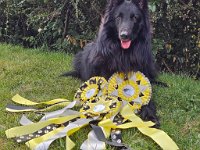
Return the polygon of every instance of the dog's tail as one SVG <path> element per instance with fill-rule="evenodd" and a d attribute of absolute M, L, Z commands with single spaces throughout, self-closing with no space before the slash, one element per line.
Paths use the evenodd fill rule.
<path fill-rule="evenodd" d="M 76 78 L 80 78 L 80 74 L 76 71 L 68 71 L 70 72 L 66 72 L 60 75 L 60 77 L 64 77 L 71 76 Z"/>

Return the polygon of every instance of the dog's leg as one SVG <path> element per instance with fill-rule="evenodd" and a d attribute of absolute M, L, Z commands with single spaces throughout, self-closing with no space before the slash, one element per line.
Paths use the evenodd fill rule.
<path fill-rule="evenodd" d="M 155 123 L 154 127 L 157 128 L 159 128 L 160 124 L 159 119 L 156 114 L 156 107 L 153 101 L 151 99 L 149 103 L 149 104 L 145 106 L 142 107 L 140 112 L 139 113 L 139 114 L 143 120 L 149 121 L 149 120 Z"/>
<path fill-rule="evenodd" d="M 152 83 L 150 84 L 158 85 L 162 87 L 169 87 L 168 84 L 160 81 L 156 81 L 154 80 L 150 82 Z"/>
<path fill-rule="evenodd" d="M 64 73 L 59 76 L 60 77 L 64 77 L 71 76 L 76 78 L 80 78 L 80 74 L 78 72 L 74 71 L 70 71 L 65 73 Z"/>

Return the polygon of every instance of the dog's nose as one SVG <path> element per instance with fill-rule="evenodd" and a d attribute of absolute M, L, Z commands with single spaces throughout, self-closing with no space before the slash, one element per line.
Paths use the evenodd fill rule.
<path fill-rule="evenodd" d="M 120 34 L 121 39 L 125 40 L 128 39 L 128 32 L 126 31 L 122 31 Z"/>

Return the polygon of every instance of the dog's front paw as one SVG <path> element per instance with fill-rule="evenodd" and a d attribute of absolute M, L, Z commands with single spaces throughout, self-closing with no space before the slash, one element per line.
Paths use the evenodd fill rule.
<path fill-rule="evenodd" d="M 139 114 L 143 120 L 147 121 L 151 121 L 155 123 L 156 124 L 152 127 L 156 128 L 159 128 L 160 126 L 159 118 L 157 117 L 156 112 L 155 110 L 151 110 L 153 109 L 147 106 L 143 106 L 140 112 L 139 113 Z"/>

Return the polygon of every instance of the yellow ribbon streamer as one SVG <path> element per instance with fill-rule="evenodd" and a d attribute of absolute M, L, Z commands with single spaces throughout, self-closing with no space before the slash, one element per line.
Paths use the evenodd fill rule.
<path fill-rule="evenodd" d="M 69 100 L 63 99 L 56 99 L 48 101 L 38 103 L 36 102 L 31 101 L 22 97 L 18 94 L 16 95 L 12 98 L 12 102 L 13 101 L 16 103 L 29 106 L 40 105 L 44 104 L 45 105 L 53 105 L 59 103 L 65 102 L 69 102 Z"/>
<path fill-rule="evenodd" d="M 13 128 L 6 130 L 6 134 L 7 138 L 9 138 L 18 137 L 23 135 L 30 134 L 37 131 L 42 128 L 51 124 L 61 124 L 71 120 L 75 118 L 79 117 L 79 113 L 78 115 L 73 115 L 65 117 L 62 117 L 50 119 L 49 120 L 36 123 L 30 124 L 25 126 L 21 126 Z"/>
<path fill-rule="evenodd" d="M 140 132 L 141 132 L 145 135 L 149 136 L 151 138 L 164 150 L 177 150 L 179 149 L 175 142 L 163 131 L 155 128 L 150 128 L 150 126 L 146 126 L 142 127 L 140 126 L 136 126 Z M 122 116 L 127 119 L 131 121 L 139 124 L 143 124 L 144 123 L 141 118 L 140 118 L 133 113 L 129 105 L 125 105 L 121 112 L 121 114 Z"/>
<path fill-rule="evenodd" d="M 130 120 L 132 122 L 129 124 L 133 124 L 135 128 L 136 127 L 140 127 L 143 126 L 150 127 L 156 124 L 150 121 L 144 122 L 141 118 L 136 115 L 135 114 L 129 105 L 125 105 L 122 109 L 120 113 L 121 113 L 122 116 L 126 119 Z"/>
<path fill-rule="evenodd" d="M 40 137 L 36 138 L 33 139 L 25 143 L 31 150 L 33 150 L 37 148 L 39 144 L 44 143 L 42 142 L 46 141 L 57 134 L 62 131 L 65 127 L 62 127 L 58 128 Z M 68 135 L 66 137 L 66 150 L 70 150 L 75 146 L 74 142 L 70 139 Z"/>
<path fill-rule="evenodd" d="M 78 127 L 70 129 L 71 130 L 67 131 L 66 136 L 66 150 L 70 150 L 74 148 L 73 147 L 75 146 L 75 143 L 68 137 L 71 135 L 82 128 L 83 127 L 89 124 L 90 123 L 85 123 L 87 124 L 84 124 Z"/>
<path fill-rule="evenodd" d="M 63 102 L 61 103 L 56 104 L 52 105 L 51 105 L 45 108 L 39 109 L 32 108 L 28 109 L 27 108 L 25 109 L 20 109 L 8 108 L 7 106 L 6 111 L 17 113 L 24 112 L 31 112 L 29 111 L 35 112 L 39 112 L 37 111 L 41 112 L 50 110 L 54 107 L 59 106 L 63 106 L 64 107 L 71 103 L 72 102 Z"/>
<path fill-rule="evenodd" d="M 89 124 L 89 121 L 92 121 L 91 120 L 87 121 L 88 122 L 81 124 L 83 125 L 78 125 L 77 127 L 71 126 L 69 127 L 69 125 L 65 127 L 61 127 L 54 130 L 44 135 L 37 138 L 35 138 L 27 142 L 26 143 L 27 146 L 32 150 L 38 149 L 37 147 L 44 142 L 52 138 L 58 134 L 60 133 L 58 132 L 60 132 L 65 129 L 65 130 L 66 130 L 66 144 L 66 150 L 72 150 L 75 145 L 75 143 L 68 137 L 71 135 L 82 128 L 83 127 Z M 68 129 L 67 131 L 66 129 L 68 128 Z M 55 139 L 57 139 L 56 137 Z M 59 139 L 59 136 L 58 137 Z"/>
<path fill-rule="evenodd" d="M 35 138 L 25 143 L 31 150 L 34 150 L 38 145 L 44 141 L 48 140 L 51 136 L 52 137 L 64 129 L 66 127 L 61 127 L 59 128 L 58 128 L 48 133 L 47 133 L 44 135 L 37 138 Z"/>
<path fill-rule="evenodd" d="M 178 146 L 176 144 L 164 131 L 154 128 L 145 128 L 147 127 L 141 128 L 139 126 L 138 130 L 143 133 L 143 134 L 148 136 L 152 138 L 163 150 L 179 150 Z"/>
<path fill-rule="evenodd" d="M 70 136 L 66 136 L 66 150 L 70 150 L 74 148 L 75 144 L 69 137 Z"/>
<path fill-rule="evenodd" d="M 155 128 L 150 128 L 155 124 L 151 121 L 145 122 L 140 118 L 134 114 L 130 106 L 128 105 L 127 105 L 122 108 L 121 114 L 124 118 L 129 120 L 131 121 L 130 123 L 126 123 L 121 125 L 117 125 L 114 123 L 109 119 L 104 120 L 98 123 L 100 124 L 97 124 L 105 129 L 114 129 L 118 128 L 121 129 L 125 129 L 135 127 L 137 127 L 139 131 L 145 135 L 149 136 L 151 138 L 164 150 L 177 150 L 179 149 L 175 142 L 163 131 Z M 103 130 L 107 133 L 105 134 L 109 134 L 110 131 L 108 130 L 109 131 Z"/>
<path fill-rule="evenodd" d="M 141 120 L 141 122 L 137 122 L 137 118 L 139 120 L 140 118 L 133 113 L 133 114 L 136 119 L 136 121 L 133 120 L 132 122 L 126 123 L 119 125 L 117 125 L 114 123 L 109 119 L 104 120 L 100 122 L 99 123 L 98 125 L 104 128 L 110 128 L 115 129 L 117 128 L 122 129 L 126 129 L 136 127 L 150 127 L 154 125 L 154 123 L 150 121 L 145 122 Z"/>

